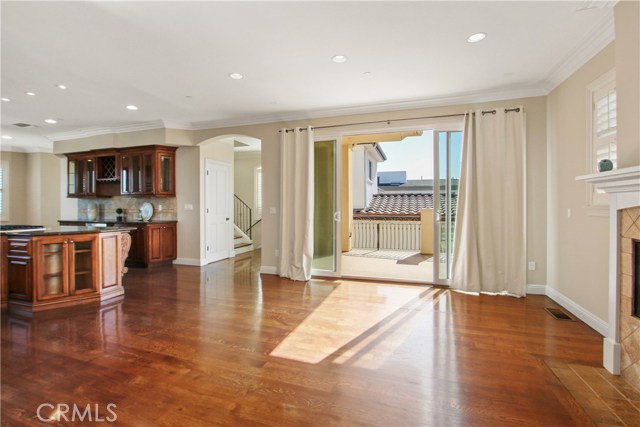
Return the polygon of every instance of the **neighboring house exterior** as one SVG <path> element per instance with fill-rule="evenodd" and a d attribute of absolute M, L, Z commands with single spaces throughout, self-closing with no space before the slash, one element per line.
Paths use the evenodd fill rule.
<path fill-rule="evenodd" d="M 378 187 L 378 193 L 393 193 L 397 194 L 410 193 L 434 193 L 434 184 L 433 179 L 420 179 L 418 180 L 406 179 L 406 172 L 402 171 L 405 175 L 405 179 L 400 181 L 396 178 L 400 172 L 379 172 Z M 454 177 L 451 181 L 451 193 L 458 193 L 459 179 Z M 440 185 L 440 191 L 443 193 L 446 189 L 443 181 Z M 390 180 L 388 174 L 394 174 Z"/>
<path fill-rule="evenodd" d="M 353 184 L 352 188 L 353 194 L 353 211 L 365 209 L 369 204 L 374 196 L 378 191 L 377 177 L 378 173 L 377 168 L 378 163 L 387 160 L 386 156 L 380 145 L 376 143 L 370 144 L 359 144 L 354 146 L 353 151 Z"/>

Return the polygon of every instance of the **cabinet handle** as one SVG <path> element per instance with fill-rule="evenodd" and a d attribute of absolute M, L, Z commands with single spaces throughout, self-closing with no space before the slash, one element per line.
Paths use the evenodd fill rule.
<path fill-rule="evenodd" d="M 28 265 L 28 262 L 22 261 L 18 261 L 12 260 L 11 259 L 10 264 L 20 265 L 24 266 Z"/>

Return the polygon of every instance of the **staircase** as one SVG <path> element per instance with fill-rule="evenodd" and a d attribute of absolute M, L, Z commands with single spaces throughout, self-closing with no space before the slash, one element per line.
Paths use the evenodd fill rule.
<path fill-rule="evenodd" d="M 236 255 L 254 250 L 253 242 L 250 237 L 241 230 L 238 226 L 234 224 L 234 250 Z"/>
<path fill-rule="evenodd" d="M 236 255 L 254 250 L 253 242 L 251 237 L 252 229 L 262 220 L 260 219 L 252 224 L 252 209 L 241 199 L 236 195 L 234 195 L 234 250 Z"/>

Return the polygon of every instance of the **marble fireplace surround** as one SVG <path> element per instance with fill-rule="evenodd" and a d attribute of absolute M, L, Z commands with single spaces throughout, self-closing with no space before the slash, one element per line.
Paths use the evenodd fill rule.
<path fill-rule="evenodd" d="M 620 302 L 621 296 L 621 236 L 623 220 L 628 220 L 628 214 L 621 212 L 628 209 L 640 207 L 640 165 L 601 173 L 581 176 L 575 179 L 589 183 L 609 194 L 609 268 L 608 291 L 608 330 L 603 342 L 603 366 L 613 374 L 620 374 L 622 369 L 621 326 L 621 306 Z M 631 382 L 638 386 L 637 379 L 629 378 Z"/>

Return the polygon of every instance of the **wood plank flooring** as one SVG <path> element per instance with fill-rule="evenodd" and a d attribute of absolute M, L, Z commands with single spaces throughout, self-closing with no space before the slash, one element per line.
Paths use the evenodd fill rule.
<path fill-rule="evenodd" d="M 31 319 L 2 314 L 2 426 L 374 426 L 590 426 L 592 422 L 544 362 L 548 359 L 600 367 L 602 337 L 582 323 L 555 321 L 543 308 L 557 305 L 542 295 L 520 298 L 463 295 L 440 288 L 335 280 L 314 280 L 306 284 L 259 274 L 259 251 L 201 268 L 182 266 L 130 270 L 124 279 L 125 298 L 109 306 L 72 309 L 40 314 Z M 116 422 L 56 422 L 56 412 L 48 407 L 39 414 L 54 419 L 45 423 L 37 418 L 37 407 L 42 404 L 97 405 L 100 416 L 107 417 L 106 404 L 115 403 Z"/>

